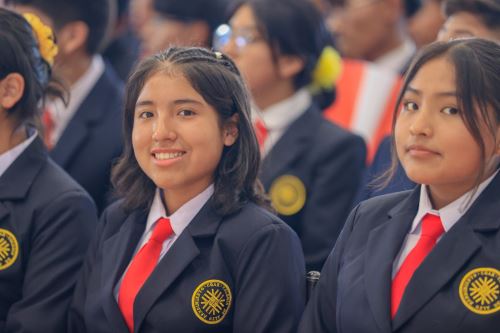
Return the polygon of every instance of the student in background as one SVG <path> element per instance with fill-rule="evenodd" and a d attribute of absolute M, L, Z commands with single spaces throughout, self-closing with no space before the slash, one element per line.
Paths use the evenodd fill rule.
<path fill-rule="evenodd" d="M 188 46 L 211 47 L 213 31 L 222 23 L 226 17 L 226 7 L 231 0 L 212 0 L 208 1 L 202 0 L 153 0 L 150 4 L 152 7 L 152 18 L 145 23 L 140 33 L 141 40 L 142 56 L 147 56 L 163 50 L 171 46 Z"/>
<path fill-rule="evenodd" d="M 101 212 L 110 200 L 110 174 L 113 161 L 120 155 L 122 146 L 120 122 L 123 102 L 123 91 L 122 84 L 109 64 L 103 61 L 100 52 L 110 27 L 110 8 L 111 0 L 9 0 L 5 1 L 17 11 L 24 13 L 28 12 L 37 14 L 45 24 L 49 25 L 54 31 L 60 50 L 54 64 L 54 73 L 70 87 L 70 98 L 68 106 L 58 100 L 48 100 L 43 117 L 45 132 L 45 141 L 50 151 L 50 156 L 78 182 L 93 198 Z"/>
<path fill-rule="evenodd" d="M 246 80 L 255 105 L 254 122 L 260 138 L 263 161 L 260 177 L 280 217 L 292 227 L 300 237 L 305 254 L 307 269 L 319 269 L 333 247 L 347 215 L 363 168 L 366 155 L 365 145 L 362 138 L 342 129 L 322 117 L 321 109 L 331 103 L 335 94 L 333 82 L 341 60 L 331 46 L 331 40 L 320 14 L 309 0 L 250 0 L 237 3 L 229 25 L 221 26 L 216 32 L 215 46 L 220 48 L 233 58 Z"/>
<path fill-rule="evenodd" d="M 69 317 L 69 331 L 94 333 L 147 332 L 267 332 L 286 333 L 295 331 L 305 303 L 305 265 L 298 237 L 288 226 L 267 210 L 268 206 L 257 178 L 260 160 L 258 144 L 251 125 L 249 100 L 241 77 L 233 62 L 223 54 L 200 48 L 171 48 L 141 62 L 128 81 L 124 123 L 125 129 L 125 147 L 123 156 L 113 171 L 114 182 L 124 199 L 110 206 L 102 216 L 99 230 L 86 260 L 82 275 L 77 285 Z"/>
<path fill-rule="evenodd" d="M 409 69 L 399 101 L 404 107 L 395 115 L 393 140 L 395 153 L 393 167 L 397 165 L 396 155 L 409 178 L 420 186 L 412 190 L 378 197 L 360 203 L 351 214 L 335 248 L 325 264 L 319 281 L 304 313 L 299 332 L 373 332 L 375 328 L 382 332 L 474 332 L 495 333 L 500 325 L 500 242 L 500 174 L 500 96 L 497 92 L 500 82 L 500 44 L 480 39 L 464 39 L 433 44 L 423 50 Z"/>
<path fill-rule="evenodd" d="M 51 79 L 51 65 L 57 49 L 50 29 L 42 24 L 38 17 L 31 15 L 24 18 L 13 12 L 0 8 L 0 232 L 0 332 L 64 332 L 67 312 L 76 279 L 89 241 L 97 222 L 97 213 L 94 205 L 87 193 L 50 159 L 35 127 L 40 121 L 40 105 L 46 93 L 61 96 L 58 84 Z"/>

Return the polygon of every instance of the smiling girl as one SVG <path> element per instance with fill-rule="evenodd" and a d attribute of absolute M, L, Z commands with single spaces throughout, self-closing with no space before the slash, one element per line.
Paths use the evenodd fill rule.
<path fill-rule="evenodd" d="M 289 227 L 265 209 L 267 204 L 256 179 L 260 160 L 258 144 L 249 119 L 249 101 L 238 70 L 226 56 L 199 48 L 172 48 L 141 62 L 128 83 L 124 123 L 126 141 L 124 154 L 114 171 L 114 182 L 123 199 L 109 208 L 103 215 L 100 229 L 89 254 L 70 309 L 69 324 L 71 332 L 291 332 L 296 328 L 305 301 L 304 261 L 299 239 Z"/>
<path fill-rule="evenodd" d="M 416 58 L 407 75 L 399 101 L 404 107 L 395 115 L 393 140 L 394 150 L 408 177 L 420 185 L 414 190 L 377 197 L 361 203 L 351 214 L 338 243 L 325 265 L 318 285 L 302 319 L 300 332 L 455 332 L 497 332 L 500 325 L 500 178 L 498 174 L 500 158 L 500 98 L 497 90 L 500 85 L 500 45 L 479 38 L 432 44 Z M 394 156 L 393 171 L 397 164 Z"/>

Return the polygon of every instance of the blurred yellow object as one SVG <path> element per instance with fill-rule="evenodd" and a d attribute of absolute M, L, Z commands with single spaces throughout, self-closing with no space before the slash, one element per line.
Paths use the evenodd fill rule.
<path fill-rule="evenodd" d="M 313 79 L 311 85 L 312 91 L 325 90 L 332 90 L 334 86 L 340 75 L 342 66 L 342 60 L 338 52 L 331 46 L 326 46 L 323 50 L 319 58 L 313 73 Z"/>
<path fill-rule="evenodd" d="M 58 52 L 58 48 L 55 42 L 55 38 L 52 29 L 41 21 L 39 17 L 31 13 L 25 13 L 23 16 L 28 22 L 31 26 L 39 45 L 39 50 L 42 57 L 51 67 L 54 63 L 54 59 Z"/>

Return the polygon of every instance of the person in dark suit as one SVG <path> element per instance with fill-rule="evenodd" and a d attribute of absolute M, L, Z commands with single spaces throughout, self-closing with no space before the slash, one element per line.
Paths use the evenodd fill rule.
<path fill-rule="evenodd" d="M 70 97 L 68 105 L 57 99 L 48 101 L 43 118 L 45 130 L 45 141 L 50 151 L 50 156 L 78 182 L 93 197 L 100 213 L 111 200 L 110 191 L 111 187 L 110 180 L 111 167 L 114 161 L 121 154 L 122 144 L 120 123 L 123 100 L 123 85 L 112 68 L 99 54 L 112 25 L 109 21 L 112 16 L 110 7 L 111 1 L 93 0 L 8 0 L 7 4 L 20 13 L 32 12 L 41 17 L 45 24 L 51 26 L 55 33 L 60 50 L 54 64 L 54 73 L 70 87 Z"/>
<path fill-rule="evenodd" d="M 199 48 L 181 48 L 175 47 L 145 59 L 138 66 L 128 82 L 124 124 L 126 133 L 124 154 L 113 171 L 114 183 L 124 198 L 110 206 L 103 214 L 99 230 L 84 265 L 83 274 L 77 284 L 69 315 L 69 332 L 106 332 L 293 332 L 296 328 L 305 303 L 305 267 L 299 239 L 290 227 L 266 209 L 269 205 L 257 180 L 260 158 L 257 141 L 251 125 L 249 101 L 240 74 L 231 60 L 221 53 Z"/>
<path fill-rule="evenodd" d="M 45 91 L 57 92 L 50 76 L 50 64 L 56 49 L 52 41 L 44 32 L 50 32 L 35 15 L 24 17 L 0 7 L 0 119 L 0 332 L 64 332 L 67 312 L 76 280 L 88 243 L 97 223 L 97 214 L 95 206 L 87 193 L 50 159 L 34 125 L 39 122 L 40 113 L 39 104 Z"/>
<path fill-rule="evenodd" d="M 321 113 L 321 108 L 331 104 L 335 93 L 332 84 L 337 73 L 339 62 L 321 16 L 312 3 L 306 0 L 253 0 L 240 2 L 230 20 L 230 24 L 219 27 L 216 32 L 215 47 L 222 49 L 233 58 L 246 79 L 256 107 L 259 111 L 254 112 L 254 122 L 260 136 L 263 160 L 260 178 L 271 197 L 272 203 L 281 218 L 295 230 L 301 239 L 308 270 L 319 270 L 333 247 L 347 216 L 364 167 L 366 149 L 362 138 L 344 130 L 324 119 Z"/>
<path fill-rule="evenodd" d="M 500 204 L 500 97 L 495 92 L 500 83 L 500 47 L 497 43 L 480 39 L 463 39 L 432 44 L 424 49 L 410 68 L 400 100 L 403 106 L 395 121 L 394 141 L 397 155 L 408 177 L 420 186 L 412 190 L 380 196 L 363 202 L 353 210 L 335 248 L 325 264 L 320 279 L 303 315 L 299 332 L 398 332 L 402 333 L 423 332 L 463 333 L 468 332 L 496 333 L 500 325 Z"/>

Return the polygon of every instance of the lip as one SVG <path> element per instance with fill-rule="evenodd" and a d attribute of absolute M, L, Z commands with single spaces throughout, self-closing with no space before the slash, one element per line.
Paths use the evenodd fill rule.
<path fill-rule="evenodd" d="M 187 153 L 185 150 L 179 149 L 169 149 L 155 148 L 151 150 L 151 154 L 150 154 L 154 164 L 163 167 L 170 166 L 180 161 L 185 157 Z M 164 159 L 158 159 L 157 156 L 159 154 L 180 154 L 180 156 L 173 157 Z"/>
<path fill-rule="evenodd" d="M 422 145 L 418 145 L 414 144 L 415 145 L 410 145 L 406 147 L 406 151 L 410 156 L 415 157 L 422 157 L 422 158 L 435 156 L 440 154 L 437 152 L 427 147 Z"/>

